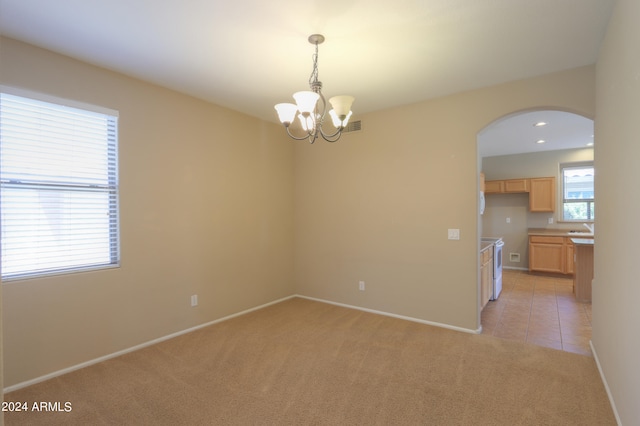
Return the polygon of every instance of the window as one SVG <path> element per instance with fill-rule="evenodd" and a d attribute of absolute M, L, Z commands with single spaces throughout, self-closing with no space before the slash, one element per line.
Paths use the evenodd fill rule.
<path fill-rule="evenodd" d="M 32 94 L 28 97 L 16 96 L 16 91 L 3 88 L 0 94 L 0 129 L 1 233 L 2 279 L 7 280 L 117 266 L 119 262 L 118 176 L 117 155 L 117 112 L 96 107 L 76 104 Z"/>
<path fill-rule="evenodd" d="M 562 186 L 563 194 L 563 220 L 568 221 L 594 221 L 594 169 L 592 161 L 587 163 L 574 163 L 561 165 Z"/>

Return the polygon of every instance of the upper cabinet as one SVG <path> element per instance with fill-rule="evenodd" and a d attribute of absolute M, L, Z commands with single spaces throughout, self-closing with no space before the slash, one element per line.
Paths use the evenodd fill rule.
<path fill-rule="evenodd" d="M 485 193 L 514 193 L 529 192 L 529 179 L 520 179 L 496 180 L 489 181 L 485 181 Z"/>
<path fill-rule="evenodd" d="M 529 192 L 529 179 L 510 179 L 504 181 L 504 193 L 516 193 Z"/>
<path fill-rule="evenodd" d="M 485 181 L 485 192 L 486 194 L 493 193 L 504 193 L 504 181 L 502 180 L 496 180 L 492 181 Z"/>
<path fill-rule="evenodd" d="M 485 181 L 485 194 L 498 193 L 529 193 L 529 210 L 532 212 L 554 212 L 556 196 L 555 193 L 555 177 L 542 177 L 538 178 L 526 178 Z"/>
<path fill-rule="evenodd" d="M 529 210 L 532 212 L 554 212 L 555 210 L 556 193 L 555 184 L 555 177 L 543 177 L 541 178 L 534 178 L 530 179 L 529 206 Z"/>

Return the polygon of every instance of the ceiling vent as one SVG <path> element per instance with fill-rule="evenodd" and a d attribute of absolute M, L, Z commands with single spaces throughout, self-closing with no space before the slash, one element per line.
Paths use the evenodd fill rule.
<path fill-rule="evenodd" d="M 353 121 L 348 123 L 346 127 L 344 128 L 343 133 L 359 131 L 361 131 L 361 120 L 357 120 L 359 121 Z"/>

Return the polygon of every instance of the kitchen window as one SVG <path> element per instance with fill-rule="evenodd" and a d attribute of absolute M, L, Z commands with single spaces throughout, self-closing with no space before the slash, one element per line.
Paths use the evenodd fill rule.
<path fill-rule="evenodd" d="M 594 209 L 595 205 L 594 192 L 594 171 L 593 162 L 585 162 L 583 163 L 573 163 L 561 165 L 563 216 L 563 221 L 573 221 L 586 222 L 594 220 Z"/>
<path fill-rule="evenodd" d="M 1 87 L 0 94 L 0 120 L 1 246 L 2 280 L 9 280 L 119 266 L 119 251 L 117 126 L 118 112 L 106 109 Z"/>

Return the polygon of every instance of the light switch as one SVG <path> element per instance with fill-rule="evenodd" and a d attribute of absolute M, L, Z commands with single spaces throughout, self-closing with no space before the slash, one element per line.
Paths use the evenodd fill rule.
<path fill-rule="evenodd" d="M 448 229 L 448 239 L 451 240 L 459 240 L 460 238 L 460 230 L 458 229 Z"/>
<path fill-rule="evenodd" d="M 511 221 L 510 217 L 508 217 L 507 216 L 506 221 L 507 224 L 511 223 Z"/>

